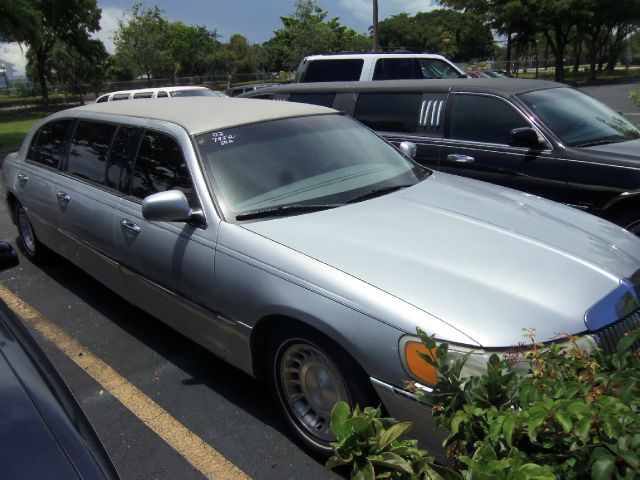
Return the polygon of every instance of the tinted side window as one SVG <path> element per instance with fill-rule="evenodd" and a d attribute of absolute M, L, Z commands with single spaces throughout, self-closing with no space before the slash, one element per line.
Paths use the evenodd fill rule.
<path fill-rule="evenodd" d="M 121 94 L 113 95 L 112 100 L 113 101 L 123 100 L 127 100 L 129 98 L 129 94 L 127 93 L 125 94 Z"/>
<path fill-rule="evenodd" d="M 291 94 L 287 101 L 301 103 L 306 103 L 328 107 L 332 108 L 335 99 L 336 93 L 300 93 L 298 94 Z"/>
<path fill-rule="evenodd" d="M 96 101 L 96 103 L 100 103 L 107 102 L 108 100 L 108 95 L 106 95 L 99 97 Z"/>
<path fill-rule="evenodd" d="M 127 193 L 130 191 L 130 184 L 124 185 L 125 178 L 130 178 L 133 162 L 139 141 L 141 132 L 139 128 L 121 126 L 118 131 L 114 140 L 109 157 L 106 174 L 106 180 L 105 184 L 109 187 L 121 190 Z"/>
<path fill-rule="evenodd" d="M 376 61 L 374 72 L 373 80 L 409 79 L 420 78 L 422 77 L 416 77 L 413 58 L 388 58 L 386 59 L 380 59 Z"/>
<path fill-rule="evenodd" d="M 517 111 L 503 100 L 488 96 L 459 94 L 454 96 L 454 101 L 451 128 L 451 138 L 488 143 L 507 144 L 510 130 L 521 127 L 531 126 Z"/>
<path fill-rule="evenodd" d="M 61 120 L 48 123 L 42 127 L 40 129 L 31 145 L 28 155 L 28 159 L 34 162 L 42 164 L 55 169 L 59 168 L 65 152 L 67 131 L 72 122 L 71 120 Z"/>
<path fill-rule="evenodd" d="M 460 78 L 462 75 L 447 63 L 438 59 L 417 59 L 418 69 L 417 78 L 432 79 L 455 78 Z"/>
<path fill-rule="evenodd" d="M 387 94 L 383 93 L 381 94 L 360 94 L 357 101 L 354 114 L 355 118 L 374 130 L 385 131 L 416 132 L 418 117 L 420 112 L 422 93 L 417 93 Z"/>
<path fill-rule="evenodd" d="M 134 99 L 143 98 L 152 98 L 153 96 L 153 92 L 138 92 L 140 93 L 135 93 L 133 97 Z"/>
<path fill-rule="evenodd" d="M 174 189 L 183 191 L 191 205 L 192 201 L 192 183 L 186 162 L 183 157 L 178 143 L 170 136 L 156 132 L 145 132 L 136 159 L 132 179 L 131 192 L 132 196 L 142 199 L 151 194 Z"/>
<path fill-rule="evenodd" d="M 319 82 L 342 81 L 359 81 L 364 61 L 363 59 L 337 59 L 335 60 L 322 60 L 310 61 L 301 79 L 301 82 Z"/>
<path fill-rule="evenodd" d="M 168 98 L 169 96 L 167 92 L 163 91 L 159 91 L 157 95 L 157 98 Z"/>
<path fill-rule="evenodd" d="M 68 173 L 90 181 L 103 184 L 105 180 L 106 162 L 107 155 L 117 128 L 116 125 L 101 123 L 84 121 L 80 121 L 73 136 L 66 169 Z"/>

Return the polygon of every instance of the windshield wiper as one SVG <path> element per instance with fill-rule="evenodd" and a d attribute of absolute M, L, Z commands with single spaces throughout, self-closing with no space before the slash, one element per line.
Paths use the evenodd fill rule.
<path fill-rule="evenodd" d="M 272 208 L 257 210 L 238 215 L 234 218 L 238 221 L 262 218 L 283 216 L 314 212 L 335 208 L 343 205 L 339 204 L 325 204 L 315 205 L 295 204 L 293 205 L 288 205 Z"/>
<path fill-rule="evenodd" d="M 413 186 L 413 184 L 408 184 L 406 185 L 397 185 L 375 189 L 361 195 L 355 197 L 347 201 L 347 204 L 354 203 L 372 198 L 386 194 L 394 191 Z"/>
<path fill-rule="evenodd" d="M 577 145 L 578 148 L 583 147 L 590 147 L 594 146 L 610 144 L 615 143 L 619 143 L 625 141 L 624 139 L 620 139 L 619 137 L 615 137 L 613 138 L 608 138 L 590 142 L 588 142 L 581 144 Z"/>

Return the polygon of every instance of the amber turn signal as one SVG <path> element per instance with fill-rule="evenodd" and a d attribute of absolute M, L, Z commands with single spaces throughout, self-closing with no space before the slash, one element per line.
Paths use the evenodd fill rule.
<path fill-rule="evenodd" d="M 419 354 L 419 352 L 434 359 L 436 354 L 436 349 L 429 350 L 420 342 L 409 341 L 405 344 L 404 351 L 404 357 L 408 370 L 418 379 L 429 385 L 435 385 L 438 380 L 438 372 L 436 368 L 426 362 Z"/>

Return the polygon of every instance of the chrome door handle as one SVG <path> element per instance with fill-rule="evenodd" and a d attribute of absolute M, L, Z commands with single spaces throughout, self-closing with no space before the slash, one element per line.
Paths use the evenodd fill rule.
<path fill-rule="evenodd" d="M 129 232 L 137 234 L 141 231 L 141 227 L 134 223 L 126 219 L 122 219 L 121 222 L 121 227 Z"/>
<path fill-rule="evenodd" d="M 475 158 L 473 157 L 461 154 L 451 154 L 447 155 L 447 161 L 451 162 L 460 163 L 471 163 L 475 161 Z"/>
<path fill-rule="evenodd" d="M 71 199 L 71 198 L 67 193 L 60 191 L 56 193 L 56 195 L 59 200 L 66 203 L 70 201 Z"/>
<path fill-rule="evenodd" d="M 23 173 L 17 175 L 17 177 L 18 181 L 23 185 L 28 181 L 29 177 L 25 174 L 21 174 Z"/>

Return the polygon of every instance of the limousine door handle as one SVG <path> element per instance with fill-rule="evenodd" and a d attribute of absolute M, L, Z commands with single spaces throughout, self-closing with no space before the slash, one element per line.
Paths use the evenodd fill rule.
<path fill-rule="evenodd" d="M 475 161 L 475 158 L 467 155 L 459 154 L 451 154 L 447 155 L 447 161 L 451 162 L 460 163 L 471 163 Z"/>
<path fill-rule="evenodd" d="M 65 203 L 68 203 L 71 199 L 70 194 L 69 196 L 66 192 L 59 191 L 56 195 L 59 200 Z"/>
<path fill-rule="evenodd" d="M 141 227 L 134 223 L 126 219 L 122 219 L 121 222 L 121 227 L 126 230 L 132 233 L 138 234 L 141 230 Z"/>
<path fill-rule="evenodd" d="M 18 181 L 23 185 L 28 181 L 29 177 L 25 174 L 21 174 L 23 173 L 17 175 L 17 177 Z"/>

